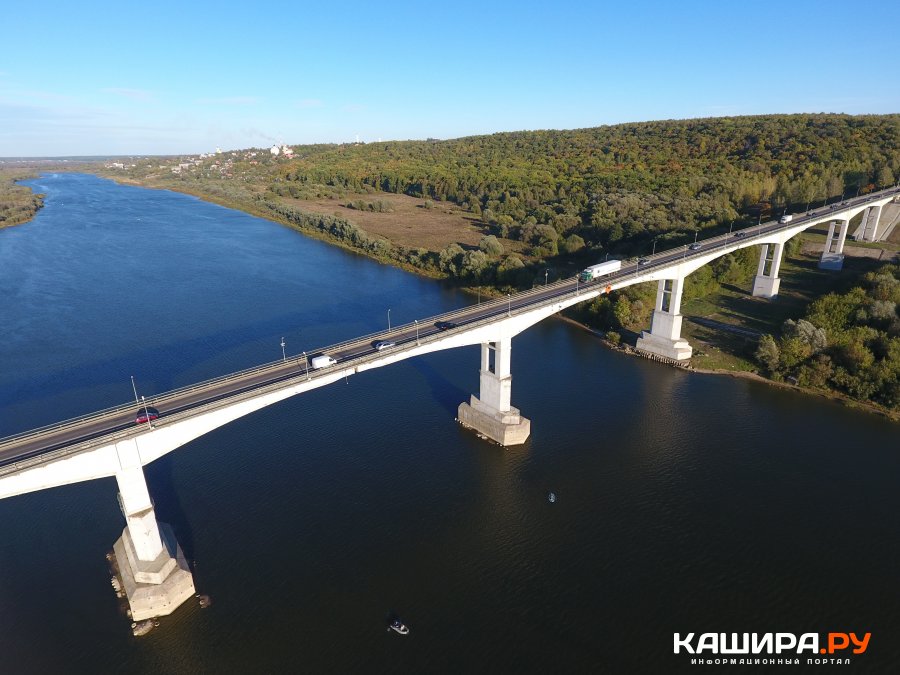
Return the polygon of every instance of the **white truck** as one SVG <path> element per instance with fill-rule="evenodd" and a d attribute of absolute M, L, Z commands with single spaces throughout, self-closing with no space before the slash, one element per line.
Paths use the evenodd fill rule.
<path fill-rule="evenodd" d="M 784 224 L 788 223 L 792 221 L 793 217 L 792 215 L 784 215 L 780 218 L 779 223 Z"/>
<path fill-rule="evenodd" d="M 318 356 L 313 357 L 310 363 L 313 369 L 317 369 L 333 365 L 337 363 L 336 359 L 328 355 L 323 354 Z"/>
<path fill-rule="evenodd" d="M 579 275 L 580 282 L 588 282 L 621 269 L 621 260 L 610 260 L 603 263 L 590 266 L 583 270 Z"/>

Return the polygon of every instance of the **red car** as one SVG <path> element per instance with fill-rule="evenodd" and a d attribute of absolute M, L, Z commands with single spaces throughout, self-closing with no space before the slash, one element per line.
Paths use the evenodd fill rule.
<path fill-rule="evenodd" d="M 159 415 L 159 411 L 155 407 L 146 406 L 138 410 L 135 420 L 136 424 L 143 424 L 158 419 Z"/>

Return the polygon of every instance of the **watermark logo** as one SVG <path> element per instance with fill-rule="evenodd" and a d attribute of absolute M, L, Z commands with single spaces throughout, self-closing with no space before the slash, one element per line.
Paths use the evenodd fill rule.
<path fill-rule="evenodd" d="M 861 655 L 867 651 L 872 634 L 848 632 L 808 633 L 778 633 L 674 633 L 674 653 L 692 655 L 699 657 L 691 659 L 691 663 L 715 665 L 724 664 L 738 665 L 799 664 L 804 661 L 808 664 L 850 664 L 850 655 Z"/>

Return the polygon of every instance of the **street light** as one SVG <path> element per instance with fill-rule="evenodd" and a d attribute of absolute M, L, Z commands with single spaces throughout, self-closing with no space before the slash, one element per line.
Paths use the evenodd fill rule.
<path fill-rule="evenodd" d="M 306 370 L 306 377 L 308 381 L 309 379 L 309 369 L 308 371 L 309 365 L 308 358 L 305 352 L 305 350 L 302 354 L 302 355 L 304 359 Z"/>
<path fill-rule="evenodd" d="M 391 328 L 391 324 L 390 315 L 391 310 L 390 307 L 387 311 L 388 323 L 388 329 L 390 332 Z"/>
<path fill-rule="evenodd" d="M 147 405 L 145 399 L 145 398 L 142 394 L 141 399 L 141 401 L 143 404 L 145 412 L 145 416 L 149 427 L 152 428 L 153 426 L 151 423 Z"/>
<path fill-rule="evenodd" d="M 132 384 L 135 397 L 136 403 L 139 407 L 140 403 L 138 399 L 135 382 L 133 374 L 131 377 L 131 382 Z"/>
<path fill-rule="evenodd" d="M 655 248 L 657 241 L 658 237 L 654 237 L 652 244 L 653 243 L 651 255 L 652 257 L 655 253 Z"/>
<path fill-rule="evenodd" d="M 734 222 L 733 219 L 730 223 L 729 228 L 729 232 L 728 230 L 729 235 L 730 235 L 732 231 L 733 223 Z"/>
<path fill-rule="evenodd" d="M 698 242 L 697 241 L 697 237 L 699 232 L 699 229 L 695 228 L 695 236 L 694 243 Z"/>
<path fill-rule="evenodd" d="M 545 272 L 545 285 L 547 285 L 548 276 L 549 272 L 549 269 L 546 269 Z"/>
<path fill-rule="evenodd" d="M 282 336 L 280 345 L 282 349 L 283 355 L 283 361 L 286 362 L 285 343 L 285 341 L 284 336 Z"/>
<path fill-rule="evenodd" d="M 508 293 L 508 316 L 511 316 L 511 295 L 512 294 Z"/>
<path fill-rule="evenodd" d="M 418 346 L 419 342 L 419 333 L 418 320 L 414 319 L 415 326 L 416 332 L 416 340 Z"/>

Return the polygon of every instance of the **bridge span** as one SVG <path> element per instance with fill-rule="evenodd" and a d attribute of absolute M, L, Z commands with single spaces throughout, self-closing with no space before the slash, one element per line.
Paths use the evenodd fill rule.
<path fill-rule="evenodd" d="M 511 339 L 532 325 L 568 307 L 619 288 L 650 281 L 659 283 L 651 327 L 638 338 L 637 348 L 676 360 L 689 359 L 692 349 L 682 337 L 680 307 L 684 278 L 712 260 L 743 247 L 762 246 L 752 295 L 771 298 L 778 294 L 780 264 L 785 243 L 799 232 L 822 223 L 829 223 L 829 231 L 820 266 L 840 270 L 844 243 L 851 219 L 862 212 L 862 233 L 876 239 L 882 207 L 900 197 L 900 188 L 895 187 L 795 216 L 788 222 L 768 222 L 641 258 L 623 261 L 621 270 L 588 283 L 571 278 L 348 341 L 155 396 L 145 402 L 159 411 L 160 418 L 144 424 L 135 424 L 135 402 L 0 439 L 0 499 L 79 481 L 116 476 L 120 505 L 127 524 L 114 550 L 134 620 L 170 613 L 194 592 L 192 577 L 171 529 L 157 521 L 141 467 L 224 424 L 277 402 L 368 370 L 435 351 L 470 345 L 481 345 L 479 393 L 459 405 L 458 420 L 504 446 L 523 444 L 530 434 L 530 421 L 512 406 Z M 311 368 L 312 356 L 329 354 L 336 362 L 324 368 Z"/>

